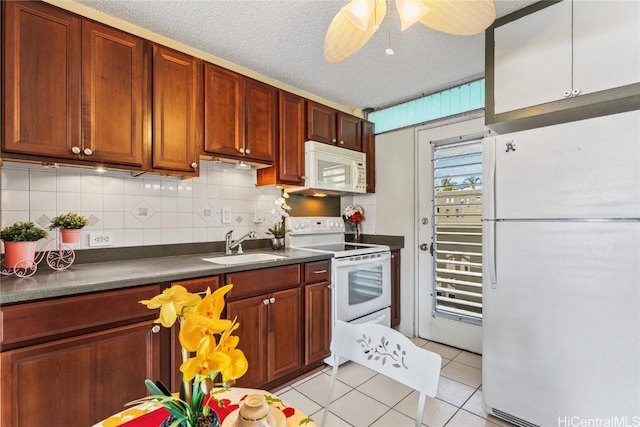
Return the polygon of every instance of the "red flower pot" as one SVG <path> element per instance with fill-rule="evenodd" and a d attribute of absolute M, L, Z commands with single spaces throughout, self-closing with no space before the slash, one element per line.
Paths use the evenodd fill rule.
<path fill-rule="evenodd" d="M 79 229 L 61 229 L 60 231 L 63 244 L 64 243 L 77 243 L 79 240 L 81 234 L 81 230 Z"/>
<path fill-rule="evenodd" d="M 25 260 L 34 261 L 37 244 L 37 242 L 4 242 L 5 255 L 4 262 L 5 266 L 9 268 L 14 268 L 19 261 Z"/>

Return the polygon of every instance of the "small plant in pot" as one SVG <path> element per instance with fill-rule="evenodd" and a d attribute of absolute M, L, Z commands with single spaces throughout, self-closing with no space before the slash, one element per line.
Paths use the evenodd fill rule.
<path fill-rule="evenodd" d="M 47 237 L 47 231 L 37 226 L 32 222 L 17 222 L 12 225 L 6 227 L 0 231 L 0 238 L 4 243 L 5 254 L 4 263 L 6 267 L 12 268 L 22 261 L 34 261 L 37 244 L 38 240 Z"/>
<path fill-rule="evenodd" d="M 266 233 L 272 235 L 271 246 L 274 250 L 284 249 L 284 237 L 288 231 L 285 226 L 285 218 L 290 216 L 288 212 L 292 208 L 286 203 L 286 199 L 290 196 L 286 192 L 282 191 L 282 197 L 276 199 L 274 203 L 277 206 L 271 210 L 275 222 L 272 228 L 271 226 Z"/>
<path fill-rule="evenodd" d="M 80 236 L 80 230 L 89 224 L 87 218 L 74 212 L 68 212 L 70 213 L 59 215 L 52 219 L 48 228 L 52 230 L 56 228 L 60 230 L 62 241 L 65 243 L 77 243 Z"/>

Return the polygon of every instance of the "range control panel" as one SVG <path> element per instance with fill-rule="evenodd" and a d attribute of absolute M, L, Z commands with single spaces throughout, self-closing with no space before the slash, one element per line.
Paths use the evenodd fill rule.
<path fill-rule="evenodd" d="M 285 219 L 285 225 L 290 234 L 296 235 L 319 234 L 327 234 L 344 233 L 345 227 L 343 217 L 290 217 Z"/>

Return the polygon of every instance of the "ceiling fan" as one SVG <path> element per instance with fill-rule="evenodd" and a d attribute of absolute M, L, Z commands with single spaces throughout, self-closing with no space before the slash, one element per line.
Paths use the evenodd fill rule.
<path fill-rule="evenodd" d="M 396 0 L 395 4 L 401 19 L 401 31 L 418 22 L 439 31 L 457 35 L 472 35 L 483 31 L 495 20 L 496 12 L 494 0 Z M 352 0 L 337 13 L 330 25 L 325 40 L 325 58 L 330 63 L 341 63 L 350 57 L 367 43 L 383 22 L 390 0 Z M 386 53 L 394 54 L 389 45 Z"/>

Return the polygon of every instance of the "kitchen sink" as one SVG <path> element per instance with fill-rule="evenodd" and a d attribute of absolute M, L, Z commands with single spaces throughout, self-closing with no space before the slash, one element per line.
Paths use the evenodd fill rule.
<path fill-rule="evenodd" d="M 248 254 L 234 255 L 222 256 L 214 257 L 202 258 L 202 260 L 216 264 L 225 265 L 230 265 L 247 264 L 259 262 L 275 261 L 279 260 L 286 259 L 286 257 L 282 256 L 264 253 L 250 253 Z"/>

